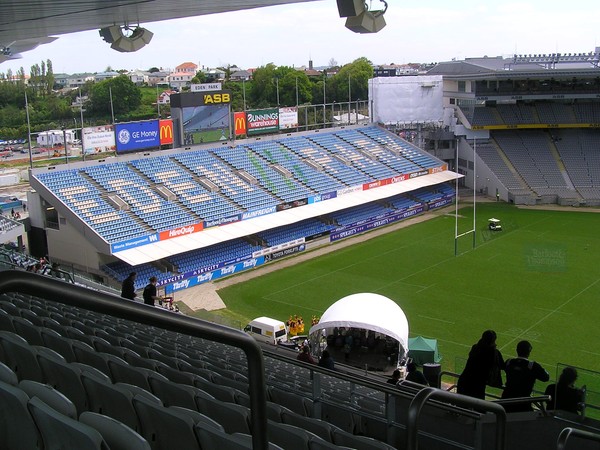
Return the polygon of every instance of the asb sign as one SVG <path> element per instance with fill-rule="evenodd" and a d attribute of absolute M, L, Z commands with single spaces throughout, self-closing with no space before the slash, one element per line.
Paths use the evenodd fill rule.
<path fill-rule="evenodd" d="M 173 121 L 169 119 L 170 120 L 159 120 L 159 137 L 160 145 L 166 145 L 173 144 Z"/>
<path fill-rule="evenodd" d="M 151 120 L 153 121 L 136 122 L 120 124 L 115 124 L 115 132 L 117 153 L 122 153 L 151 148 L 160 146 L 159 127 L 159 120 Z"/>
<path fill-rule="evenodd" d="M 247 132 L 245 112 L 235 112 L 234 115 L 234 128 L 235 136 L 247 135 L 246 134 Z"/>

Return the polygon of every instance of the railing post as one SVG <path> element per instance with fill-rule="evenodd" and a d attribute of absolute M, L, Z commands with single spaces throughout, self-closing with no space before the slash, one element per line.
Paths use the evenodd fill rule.
<path fill-rule="evenodd" d="M 418 422 L 421 410 L 430 398 L 437 399 L 463 407 L 491 412 L 496 415 L 496 450 L 504 450 L 505 446 L 506 424 L 506 413 L 503 407 L 494 403 L 458 394 L 450 393 L 444 390 L 428 387 L 419 391 L 415 396 L 411 402 L 408 410 L 407 427 L 407 450 L 418 450 Z"/>

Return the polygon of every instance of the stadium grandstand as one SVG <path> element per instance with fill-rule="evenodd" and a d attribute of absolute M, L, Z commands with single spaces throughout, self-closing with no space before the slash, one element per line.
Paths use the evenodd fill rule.
<path fill-rule="evenodd" d="M 600 49 L 590 52 L 574 54 L 521 55 L 475 58 L 440 63 L 422 76 L 378 78 L 371 80 L 374 120 L 393 127 L 418 129 L 423 148 L 429 149 L 458 172 L 465 175 L 464 185 L 494 197 L 497 192 L 501 199 L 512 203 L 532 205 L 551 203 L 572 206 L 600 206 L 599 148 L 600 144 L 600 82 L 598 64 Z"/>
<path fill-rule="evenodd" d="M 185 150 L 180 149 L 131 155 L 33 170 L 30 182 L 33 189 L 28 202 L 33 233 L 51 259 L 97 275 L 116 287 L 132 271 L 138 272 L 137 288 L 143 287 L 150 276 L 155 276 L 167 294 L 262 264 L 283 250 L 294 253 L 305 249 L 309 242 L 331 241 L 452 203 L 455 194 L 448 182 L 457 178 L 443 162 L 385 130 L 372 125 L 246 140 L 231 144 Z M 29 245 L 37 245 L 34 236 Z"/>

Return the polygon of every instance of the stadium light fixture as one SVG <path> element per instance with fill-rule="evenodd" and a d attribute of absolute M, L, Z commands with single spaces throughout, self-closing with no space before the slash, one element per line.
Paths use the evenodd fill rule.
<path fill-rule="evenodd" d="M 153 33 L 139 25 L 133 29 L 126 25 L 122 26 L 115 25 L 103 28 L 98 31 L 103 40 L 111 44 L 111 48 L 120 52 L 134 52 L 139 50 L 151 41 Z"/>
<path fill-rule="evenodd" d="M 358 2 L 357 0 L 338 0 L 338 10 L 340 14 L 340 17 L 347 17 L 345 27 L 356 33 L 377 33 L 386 26 L 384 15 L 387 10 L 388 5 L 385 0 L 380 0 L 384 5 L 384 9 L 375 11 L 370 11 L 365 3 L 361 7 L 357 6 Z M 339 6 L 341 2 L 342 7 Z"/>

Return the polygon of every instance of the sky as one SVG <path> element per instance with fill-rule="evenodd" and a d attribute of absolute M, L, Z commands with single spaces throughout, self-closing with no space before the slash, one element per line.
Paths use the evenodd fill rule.
<path fill-rule="evenodd" d="M 332 60 L 342 65 L 364 56 L 376 64 L 427 63 L 486 56 L 508 56 L 513 54 L 568 53 L 590 52 L 600 45 L 600 28 L 598 24 L 600 2 L 584 0 L 570 2 L 550 0 L 493 2 L 478 0 L 431 0 L 424 2 L 388 0 L 389 7 L 385 15 L 387 26 L 377 34 L 356 34 L 345 28 L 345 19 L 339 17 L 335 0 L 310 2 L 151 23 L 140 24 L 154 33 L 153 40 L 145 47 L 136 53 L 118 53 L 100 38 L 97 30 L 60 36 L 58 40 L 23 54 L 22 59 L 0 63 L 0 73 L 11 69 L 14 73 L 22 66 L 28 74 L 32 65 L 50 59 L 55 73 L 101 72 L 107 69 L 144 70 L 155 67 L 169 70 L 186 61 L 210 68 L 233 65 L 243 68 L 253 68 L 272 63 L 278 66 L 307 66 L 311 58 L 315 67 L 328 66 Z M 371 10 L 381 9 L 381 1 L 371 0 Z"/>

